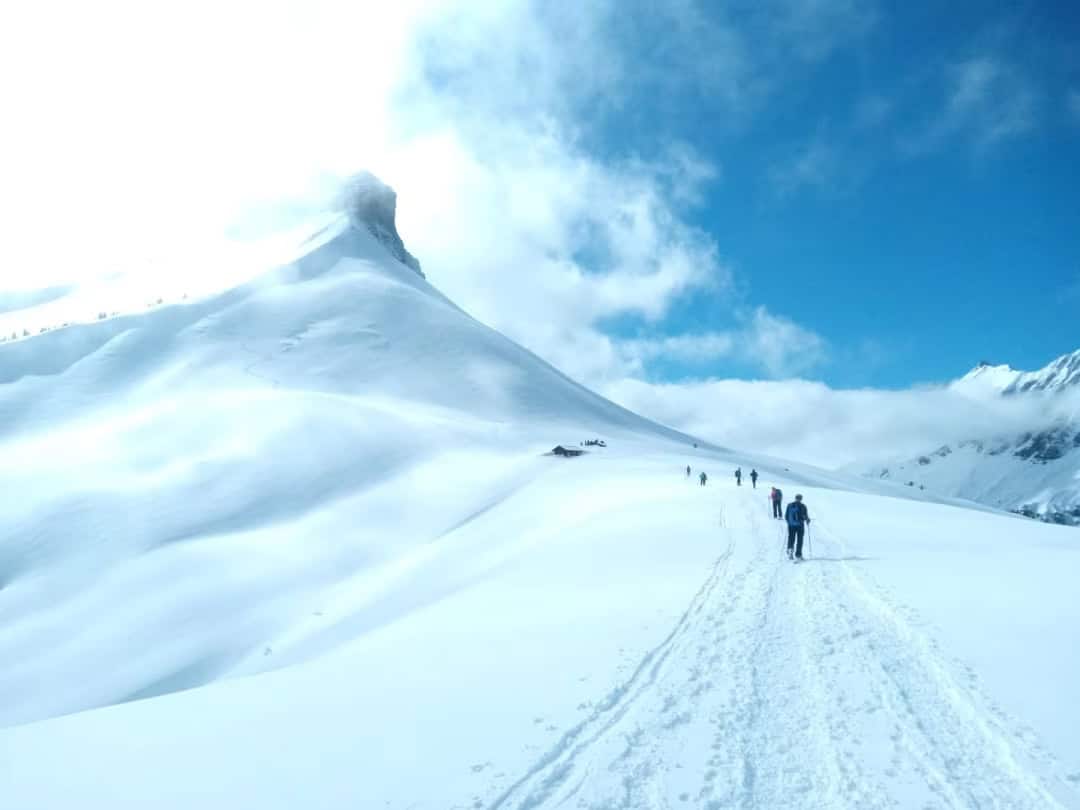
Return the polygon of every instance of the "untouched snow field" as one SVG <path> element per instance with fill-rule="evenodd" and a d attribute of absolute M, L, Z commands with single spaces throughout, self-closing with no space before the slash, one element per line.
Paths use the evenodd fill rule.
<path fill-rule="evenodd" d="M 1080 554 L 1075 532 L 956 503 L 939 503 L 899 487 L 707 446 L 617 408 L 465 315 L 360 228 L 344 227 L 311 255 L 290 267 L 214 298 L 50 333 L 0 347 L 0 486 L 0 806 L 14 810 L 69 808 L 635 808 L 1080 808 L 1080 711 L 1072 697 L 1080 667 L 1080 605 L 1073 595 Z M 796 566 L 782 557 L 782 523 L 771 518 L 766 496 L 771 484 L 804 494 L 811 516 L 812 559 Z M 609 444 L 572 460 L 543 455 L 553 447 L 597 436 Z M 733 485 L 734 466 L 763 473 L 758 490 Z"/>

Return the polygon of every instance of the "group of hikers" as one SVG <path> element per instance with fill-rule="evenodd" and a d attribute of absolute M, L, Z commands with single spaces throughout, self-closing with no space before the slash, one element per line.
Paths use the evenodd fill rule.
<path fill-rule="evenodd" d="M 803 544 L 807 526 L 811 521 L 802 494 L 796 494 L 794 500 L 788 504 L 786 510 L 783 507 L 783 493 L 778 487 L 771 487 L 769 498 L 772 508 L 772 514 L 775 519 L 785 520 L 788 530 L 788 536 L 786 549 L 788 558 L 799 561 L 803 560 Z M 755 490 L 759 476 L 756 469 L 752 469 L 749 475 Z M 741 486 L 743 474 L 740 466 L 734 472 L 737 486 Z M 708 478 L 706 472 L 700 471 L 699 476 L 700 486 L 705 486 Z M 691 476 L 692 471 L 689 465 L 685 468 L 687 479 Z"/>
<path fill-rule="evenodd" d="M 743 474 L 740 467 L 736 469 L 734 475 L 738 486 L 741 486 Z M 749 476 L 755 489 L 759 475 L 756 470 L 751 470 Z M 708 476 L 703 470 L 699 475 L 700 485 L 705 487 Z M 691 468 L 688 464 L 686 468 L 686 475 L 689 479 L 691 475 Z"/>
<path fill-rule="evenodd" d="M 743 474 L 742 473 L 741 467 L 737 467 L 734 474 L 737 486 L 741 486 Z M 759 475 L 755 469 L 752 469 L 749 475 L 754 489 L 756 489 L 756 485 Z"/>

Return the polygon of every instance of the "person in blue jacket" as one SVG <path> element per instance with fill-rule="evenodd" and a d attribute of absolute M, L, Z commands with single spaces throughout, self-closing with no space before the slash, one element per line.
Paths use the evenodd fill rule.
<path fill-rule="evenodd" d="M 788 528 L 787 554 L 789 559 L 802 560 L 802 549 L 806 525 L 810 523 L 810 519 L 807 508 L 803 502 L 801 494 L 795 494 L 795 500 L 789 503 L 785 512 L 785 518 Z"/>

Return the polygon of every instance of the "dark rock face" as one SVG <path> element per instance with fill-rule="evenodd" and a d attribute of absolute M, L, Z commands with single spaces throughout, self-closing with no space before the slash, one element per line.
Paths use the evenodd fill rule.
<path fill-rule="evenodd" d="M 1080 505 L 1065 511 L 1050 510 L 1045 513 L 1040 513 L 1034 504 L 1026 504 L 1010 511 L 1028 518 L 1058 525 L 1071 526 L 1080 526 Z"/>
<path fill-rule="evenodd" d="M 1080 446 L 1080 431 L 1075 433 L 1067 427 L 1060 427 L 1035 434 L 1027 433 L 1022 436 L 1014 453 L 1017 457 L 1039 463 L 1045 463 L 1063 457 L 1071 447 Z"/>
<path fill-rule="evenodd" d="M 344 190 L 343 205 L 353 227 L 365 229 L 378 239 L 394 257 L 423 277 L 419 261 L 408 252 L 396 228 L 396 191 L 368 172 L 362 172 L 351 179 Z"/>

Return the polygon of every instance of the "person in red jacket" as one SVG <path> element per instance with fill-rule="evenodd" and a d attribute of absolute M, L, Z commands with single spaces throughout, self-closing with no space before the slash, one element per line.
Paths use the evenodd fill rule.
<path fill-rule="evenodd" d="M 775 487 L 773 487 L 770 495 L 770 499 L 772 503 L 773 511 L 773 517 L 777 519 L 783 519 L 782 500 L 782 491 Z"/>

